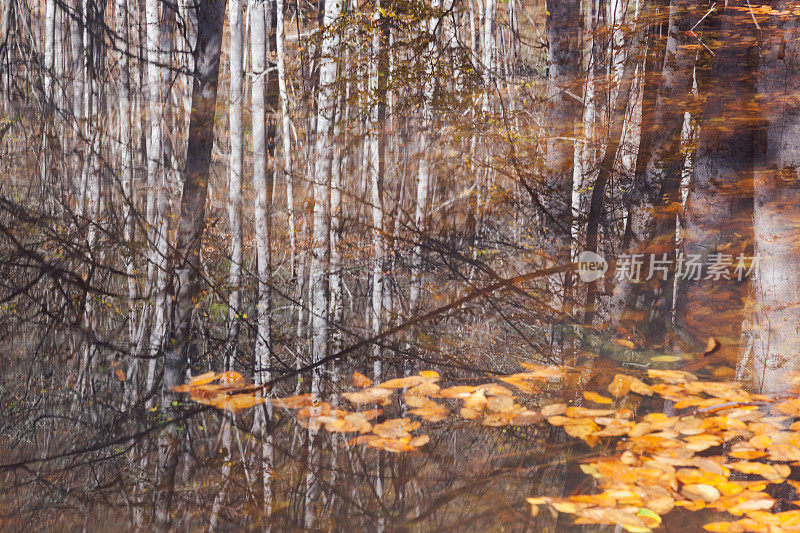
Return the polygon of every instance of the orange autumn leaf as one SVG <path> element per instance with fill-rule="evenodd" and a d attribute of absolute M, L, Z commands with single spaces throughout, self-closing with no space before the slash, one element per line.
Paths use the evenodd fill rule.
<path fill-rule="evenodd" d="M 214 381 L 217 375 L 213 372 L 207 372 L 203 374 L 193 377 L 189 380 L 188 385 L 195 387 L 210 383 Z"/>
<path fill-rule="evenodd" d="M 353 384 L 357 387 L 361 388 L 365 388 L 369 387 L 374 383 L 371 379 L 364 375 L 358 372 L 354 372 L 352 378 L 353 380 Z"/>
<path fill-rule="evenodd" d="M 219 374 L 216 376 L 217 380 L 221 383 L 234 383 L 242 380 L 243 376 L 239 372 L 233 371 L 228 371 Z"/>
<path fill-rule="evenodd" d="M 635 345 L 632 341 L 625 339 L 613 338 L 615 339 L 611 339 L 611 342 L 620 346 L 630 349 L 635 349 Z"/>
<path fill-rule="evenodd" d="M 420 376 L 407 376 L 409 377 L 391 379 L 385 382 L 381 383 L 376 386 L 377 387 L 385 389 L 396 389 L 403 388 L 412 387 L 421 383 L 427 379 Z"/>
<path fill-rule="evenodd" d="M 583 393 L 583 397 L 587 400 L 595 403 L 604 404 L 613 404 L 613 400 L 610 398 L 601 395 L 595 392 L 587 391 Z"/>
<path fill-rule="evenodd" d="M 626 395 L 630 392 L 631 388 L 630 382 L 627 376 L 620 374 L 616 374 L 611 382 L 608 386 L 608 391 L 613 397 L 618 399 Z"/>
<path fill-rule="evenodd" d="M 398 438 L 410 436 L 410 433 L 420 427 L 421 423 L 407 418 L 398 418 L 396 419 L 391 419 L 379 424 L 375 424 L 372 429 L 373 433 L 384 438 Z"/>
<path fill-rule="evenodd" d="M 391 389 L 376 387 L 372 387 L 355 392 L 345 393 L 341 395 L 353 404 L 373 403 L 377 403 L 381 404 L 388 403 L 388 398 L 395 392 Z"/>
<path fill-rule="evenodd" d="M 234 395 L 221 395 L 207 404 L 217 408 L 234 412 L 252 407 L 256 405 L 264 403 L 267 400 L 263 397 L 257 396 L 250 394 L 238 394 Z"/>

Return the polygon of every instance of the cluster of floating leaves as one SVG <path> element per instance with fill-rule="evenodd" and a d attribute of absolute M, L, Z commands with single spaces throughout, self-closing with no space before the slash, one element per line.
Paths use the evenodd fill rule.
<path fill-rule="evenodd" d="M 583 472 L 594 477 L 601 492 L 560 498 L 541 497 L 528 499 L 535 515 L 544 503 L 556 511 L 576 515 L 578 524 L 617 524 L 631 532 L 646 532 L 661 524 L 661 516 L 679 506 L 692 511 L 707 509 L 732 515 L 734 520 L 704 524 L 703 529 L 714 532 L 767 532 L 800 531 L 800 501 L 788 502 L 799 509 L 772 513 L 777 502 L 767 485 L 787 484 L 796 490 L 800 483 L 791 478 L 793 467 L 800 467 L 800 410 L 800 399 L 797 395 L 776 397 L 750 393 L 737 382 L 702 381 L 688 372 L 650 369 L 648 374 L 656 383 L 649 385 L 634 377 L 617 374 L 607 388 L 612 397 L 619 399 L 631 393 L 647 396 L 656 395 L 673 402 L 675 411 L 688 410 L 683 414 L 669 416 L 663 413 L 649 413 L 636 422 L 629 409 L 594 409 L 556 404 L 541 409 L 550 424 L 563 427 L 567 433 L 594 447 L 603 437 L 618 437 L 617 454 L 596 459 L 580 466 Z M 612 406 L 614 399 L 595 393 L 585 393 L 585 399 Z"/>
<path fill-rule="evenodd" d="M 436 371 L 422 371 L 415 375 L 392 379 L 376 384 L 360 373 L 353 373 L 353 383 L 359 390 L 344 393 L 332 404 L 308 393 L 282 398 L 267 398 L 254 393 L 254 387 L 235 372 L 216 374 L 211 372 L 194 377 L 187 384 L 175 387 L 173 391 L 188 393 L 193 401 L 234 412 L 267 402 L 275 407 L 294 410 L 298 423 L 312 431 L 325 430 L 332 433 L 358 433 L 348 441 L 348 445 L 362 444 L 395 453 L 414 451 L 429 442 L 429 435 L 412 433 L 420 428 L 422 421 L 434 423 L 446 419 L 451 413 L 455 401 L 457 413 L 464 419 L 481 421 L 483 425 L 492 427 L 532 425 L 544 419 L 539 411 L 526 408 L 518 402 L 512 389 L 497 382 L 441 388 L 438 384 L 440 377 Z M 566 376 L 565 368 L 522 363 L 529 371 L 500 377 L 498 381 L 509 385 L 524 393 L 533 394 L 541 391 L 534 383 L 560 379 Z M 375 422 L 383 413 L 381 408 L 352 411 L 340 408 L 348 404 L 354 407 L 373 405 L 388 406 L 399 390 L 403 390 L 402 399 L 407 417 L 389 419 L 382 422 Z"/>
<path fill-rule="evenodd" d="M 202 374 L 174 390 L 189 393 L 194 401 L 235 412 L 267 401 L 276 408 L 292 409 L 299 424 L 311 430 L 354 435 L 347 445 L 361 444 L 395 453 L 412 452 L 429 443 L 429 435 L 417 433 L 423 422 L 437 423 L 452 415 L 493 427 L 533 425 L 543 420 L 594 447 L 607 438 L 617 438 L 616 453 L 580 465 L 583 472 L 594 477 L 601 492 L 558 498 L 545 497 L 529 498 L 534 515 L 542 504 L 557 512 L 574 514 L 578 524 L 616 524 L 631 532 L 647 532 L 661 524 L 661 516 L 680 506 L 691 511 L 708 510 L 730 513 L 734 520 L 705 524 L 705 530 L 717 532 L 761 532 L 800 531 L 800 501 L 787 502 L 799 509 L 771 513 L 777 502 L 767 486 L 785 484 L 800 491 L 800 483 L 792 478 L 792 467 L 800 467 L 800 399 L 797 388 L 791 396 L 771 396 L 749 393 L 737 382 L 703 381 L 686 371 L 648 369 L 652 385 L 632 376 L 616 374 L 608 386 L 609 397 L 595 392 L 584 392 L 584 400 L 603 406 L 596 408 L 558 403 L 535 410 L 524 406 L 517 396 L 538 394 L 543 383 L 566 379 L 569 368 L 522 363 L 527 372 L 498 377 L 489 383 L 440 387 L 440 375 L 432 370 L 375 384 L 363 374 L 353 373 L 355 389 L 331 400 L 333 405 L 308 393 L 282 398 L 264 398 L 236 372 Z M 657 411 L 635 420 L 633 410 L 617 406 L 629 395 L 658 396 L 673 403 L 674 417 Z M 405 416 L 377 422 L 400 391 Z"/>

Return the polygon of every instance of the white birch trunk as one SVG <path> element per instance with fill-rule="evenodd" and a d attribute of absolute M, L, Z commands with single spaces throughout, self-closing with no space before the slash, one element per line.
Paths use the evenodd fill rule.
<path fill-rule="evenodd" d="M 328 317 L 327 280 L 330 238 L 330 195 L 331 167 L 333 155 L 333 125 L 336 109 L 336 81 L 338 69 L 336 58 L 339 42 L 334 26 L 341 13 L 342 2 L 327 1 L 321 29 L 323 33 L 319 68 L 318 109 L 316 120 L 316 139 L 314 153 L 313 199 L 314 198 L 311 259 L 309 269 L 309 288 L 311 295 L 311 350 L 312 362 L 318 362 L 326 356 L 328 347 Z M 310 528 L 314 523 L 313 501 L 318 488 L 315 470 L 316 462 L 312 447 L 312 439 L 309 438 L 307 489 L 305 500 L 305 527 Z M 311 392 L 316 395 L 319 391 L 319 375 L 316 369 L 312 371 Z"/>
<path fill-rule="evenodd" d="M 242 261 L 242 200 L 243 134 L 242 103 L 243 95 L 243 64 L 244 24 L 242 10 L 242 0 L 228 0 L 228 16 L 230 31 L 229 62 L 230 72 L 229 106 L 229 138 L 230 146 L 229 169 L 229 200 L 228 204 L 230 240 L 229 299 L 229 345 L 227 367 L 231 369 L 235 358 L 241 310 L 241 294 L 240 290 Z"/>
<path fill-rule="evenodd" d="M 378 67 L 380 48 L 380 33 L 376 27 L 373 31 L 372 51 L 368 75 L 368 91 L 371 102 L 369 121 L 369 167 L 371 198 L 372 228 L 372 241 L 374 257 L 372 281 L 371 320 L 372 334 L 378 334 L 380 330 L 383 308 L 383 288 L 384 234 L 383 185 L 383 178 L 380 167 L 380 135 L 379 128 Z M 374 367 L 374 380 L 381 380 L 381 369 L 380 348 L 376 343 L 373 347 Z M 373 20 L 377 25 L 380 18 L 380 5 L 376 4 Z"/>
<path fill-rule="evenodd" d="M 157 357 L 165 335 L 167 316 L 167 296 L 168 220 L 166 216 L 168 209 L 168 177 L 162 165 L 163 123 L 163 109 L 167 101 L 165 89 L 168 73 L 166 65 L 169 60 L 169 39 L 162 35 L 162 16 L 159 11 L 159 0 L 147 0 L 145 7 L 146 11 L 146 42 L 148 66 L 149 106 L 148 112 L 150 133 L 148 149 L 147 179 L 148 187 L 148 211 L 152 243 L 151 262 L 155 271 L 154 290 L 149 291 L 154 304 L 154 317 L 150 333 L 148 371 L 146 385 L 148 394 L 154 390 L 157 365 Z M 148 401 L 148 406 L 153 404 L 151 397 Z"/>
<path fill-rule="evenodd" d="M 314 200 L 313 225 L 312 233 L 313 241 L 309 278 L 310 287 L 312 294 L 311 318 L 312 334 L 312 360 L 316 362 L 324 358 L 327 352 L 328 330 L 327 272 L 330 236 L 330 192 L 331 164 L 333 151 L 332 130 L 336 101 L 336 80 L 338 68 L 336 56 L 338 49 L 339 39 L 333 27 L 340 15 L 342 5 L 339 1 L 326 2 L 322 28 L 323 34 L 319 72 L 318 107 L 315 150 L 315 162 L 313 190 Z M 319 389 L 319 378 L 315 372 L 312 381 L 312 392 L 316 393 Z"/>
<path fill-rule="evenodd" d="M 54 47 L 55 35 L 56 4 L 55 0 L 46 0 L 45 9 L 45 25 L 44 30 L 45 34 L 44 51 L 44 66 L 45 70 L 44 81 L 45 96 L 48 98 L 50 106 L 54 103 L 53 98 L 53 78 L 55 70 L 55 51 Z"/>
<path fill-rule="evenodd" d="M 290 278 L 294 278 L 296 274 L 296 229 L 291 157 L 290 123 L 289 118 L 289 101 L 286 83 L 285 60 L 285 50 L 284 43 L 285 39 L 284 18 L 284 0 L 276 0 L 277 8 L 276 46 L 278 83 L 281 112 L 281 131 L 283 171 L 286 193 L 286 201 L 289 231 L 290 247 Z"/>
<path fill-rule="evenodd" d="M 426 77 L 423 90 L 423 101 L 421 130 L 419 136 L 421 153 L 418 167 L 415 210 L 415 229 L 418 234 L 416 238 L 417 243 L 414 248 L 412 259 L 410 306 L 412 314 L 416 312 L 422 284 L 421 274 L 422 252 L 421 242 L 425 234 L 425 219 L 428 209 L 428 200 L 430 176 L 429 163 L 428 157 L 430 138 L 429 132 L 433 124 L 432 105 L 435 80 L 433 66 L 435 50 L 435 30 L 439 22 L 439 17 L 432 17 L 429 22 L 427 30 L 429 34 L 428 56 L 425 68 Z M 431 7 L 434 11 L 440 8 L 440 0 L 433 0 Z"/>

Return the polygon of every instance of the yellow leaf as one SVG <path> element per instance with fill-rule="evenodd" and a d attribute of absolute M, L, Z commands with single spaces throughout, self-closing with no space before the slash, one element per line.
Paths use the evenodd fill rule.
<path fill-rule="evenodd" d="M 214 407 L 234 412 L 239 410 L 246 409 L 265 402 L 266 400 L 264 397 L 256 396 L 249 394 L 237 394 L 235 395 L 221 395 L 215 400 L 208 403 Z"/>
<path fill-rule="evenodd" d="M 191 386 L 198 386 L 210 383 L 214 381 L 216 376 L 215 372 L 206 372 L 206 373 L 196 376 L 190 379 L 188 384 Z"/>
<path fill-rule="evenodd" d="M 625 339 L 620 339 L 614 338 L 616 339 L 611 339 L 611 342 L 620 346 L 631 349 L 635 349 L 635 345 L 632 341 Z"/>
<path fill-rule="evenodd" d="M 411 387 L 425 381 L 425 378 L 418 376 L 407 376 L 409 377 L 391 379 L 383 383 L 377 385 L 377 387 L 388 389 L 395 389 Z"/>
<path fill-rule="evenodd" d="M 541 412 L 544 417 L 549 417 L 564 414 L 566 410 L 567 406 L 565 403 L 558 403 L 542 407 Z"/>
<path fill-rule="evenodd" d="M 683 495 L 692 500 L 701 500 L 707 502 L 713 502 L 720 498 L 721 494 L 716 488 L 710 485 L 700 484 L 689 484 L 682 487 L 681 492 Z"/>
<path fill-rule="evenodd" d="M 590 392 L 588 391 L 583 393 L 583 396 L 586 400 L 601 404 L 613 404 L 613 400 L 610 398 L 601 395 L 595 392 Z"/>
<path fill-rule="evenodd" d="M 703 353 L 704 356 L 710 355 L 718 350 L 722 345 L 713 337 L 709 337 L 706 347 Z"/>
<path fill-rule="evenodd" d="M 429 422 L 434 423 L 446 419 L 450 411 L 445 407 L 440 405 L 428 399 L 429 403 L 411 410 L 409 412 Z"/>
<path fill-rule="evenodd" d="M 680 361 L 683 359 L 679 356 L 673 355 L 662 355 L 656 356 L 649 359 L 653 362 L 658 363 L 670 363 Z"/>
<path fill-rule="evenodd" d="M 630 392 L 631 388 L 630 383 L 627 376 L 620 374 L 616 374 L 611 382 L 608 386 L 608 390 L 611 395 L 615 398 L 619 398 L 626 395 Z"/>
<path fill-rule="evenodd" d="M 397 418 L 388 420 L 380 424 L 375 424 L 372 429 L 373 433 L 381 437 L 392 439 L 406 437 L 410 436 L 410 433 L 420 427 L 421 423 L 407 418 Z"/>

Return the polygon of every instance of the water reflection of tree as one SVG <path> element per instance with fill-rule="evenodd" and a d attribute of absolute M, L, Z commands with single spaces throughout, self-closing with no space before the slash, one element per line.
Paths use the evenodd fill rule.
<path fill-rule="evenodd" d="M 220 528 L 441 528 L 556 527 L 544 516 L 529 524 L 519 505 L 524 495 L 570 489 L 573 454 L 561 429 L 489 430 L 467 423 L 441 423 L 425 453 L 398 456 L 343 444 L 346 439 L 300 429 L 283 412 L 233 415 L 185 404 L 168 390 L 188 376 L 232 366 L 276 396 L 314 389 L 333 396 L 353 370 L 397 376 L 432 366 L 459 379 L 513 371 L 519 359 L 561 364 L 587 363 L 584 377 L 561 394 L 573 400 L 610 359 L 639 364 L 669 348 L 680 354 L 716 335 L 724 346 L 715 357 L 731 365 L 743 351 L 739 369 L 767 389 L 778 388 L 797 351 L 796 186 L 796 31 L 791 1 L 765 7 L 736 2 L 710 7 L 677 0 L 633 5 L 602 2 L 391 2 L 313 6 L 278 2 L 112 3 L 5 0 L 0 23 L 0 146 L 5 171 L 0 178 L 0 343 L 2 347 L 2 517 L 17 526 L 206 528 L 212 515 Z M 760 282 L 662 281 L 583 284 L 574 279 L 570 262 L 584 248 L 604 254 L 612 265 L 624 253 L 764 254 L 769 264 Z M 225 29 L 225 6 L 243 16 Z"/>

